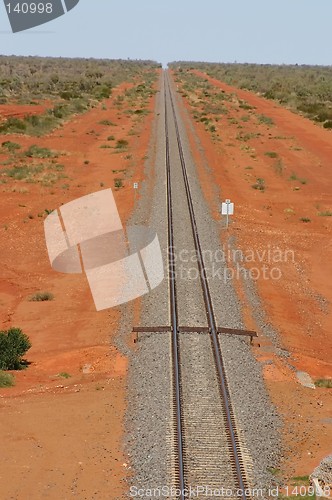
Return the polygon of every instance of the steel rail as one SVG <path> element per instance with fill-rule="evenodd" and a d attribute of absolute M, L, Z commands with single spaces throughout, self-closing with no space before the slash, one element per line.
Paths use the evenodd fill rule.
<path fill-rule="evenodd" d="M 230 402 L 230 398 L 224 365 L 218 339 L 218 334 L 213 305 L 206 272 L 198 231 L 191 193 L 180 132 L 170 85 L 167 75 L 165 78 L 165 107 L 167 107 L 166 102 L 166 81 L 170 98 L 176 131 L 177 140 L 184 181 L 190 215 L 195 248 L 197 253 L 197 258 L 206 311 L 210 334 L 217 371 L 220 384 L 221 395 L 225 409 L 227 427 L 229 434 L 232 454 L 235 466 L 238 485 L 241 493 L 239 497 L 244 500 L 248 500 L 246 493 L 246 488 L 240 461 L 240 451 L 237 442 L 237 435 L 233 421 L 233 413 Z"/>
<path fill-rule="evenodd" d="M 167 105 L 166 80 L 164 80 L 165 116 L 166 155 L 167 191 L 167 206 L 168 228 L 168 250 L 169 270 L 168 274 L 170 294 L 170 307 L 172 334 L 173 375 L 174 377 L 175 399 L 176 421 L 176 439 L 178 458 L 178 469 L 180 493 L 179 499 L 184 500 L 185 484 L 184 459 L 184 452 L 183 454 L 184 445 L 183 441 L 181 391 L 180 357 L 178 337 L 178 321 L 177 298 L 175 268 L 174 237 L 173 228 L 172 193 L 171 188 L 171 171 L 170 148 L 168 128 L 168 114 Z"/>

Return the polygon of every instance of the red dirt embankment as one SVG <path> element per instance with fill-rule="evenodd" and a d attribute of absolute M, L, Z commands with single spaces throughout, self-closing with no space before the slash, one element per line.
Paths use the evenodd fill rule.
<path fill-rule="evenodd" d="M 148 115 L 143 117 L 126 113 L 126 105 L 116 100 L 131 84 L 123 84 L 115 89 L 111 98 L 83 115 L 76 116 L 50 135 L 39 138 L 16 135 L 0 137 L 1 142 L 9 140 L 20 144 L 23 152 L 33 144 L 58 152 L 55 162 L 64 165 L 64 170 L 50 178 L 48 167 L 43 171 L 45 175 L 27 182 L 4 175 L 5 166 L 0 167 L 1 206 L 0 211 L 0 241 L 2 272 L 0 281 L 1 329 L 5 330 L 12 326 L 20 327 L 30 338 L 32 347 L 27 356 L 30 366 L 26 370 L 15 373 L 16 387 L 0 390 L 2 453 L 2 466 L 0 474 L 1 498 L 67 498 L 72 495 L 81 498 L 122 498 L 126 489 L 124 482 L 127 466 L 122 449 L 123 421 L 125 406 L 127 361 L 111 344 L 119 317 L 119 311 L 115 309 L 96 312 L 86 278 L 82 275 L 64 275 L 51 270 L 45 243 L 43 223 L 48 211 L 87 194 L 111 187 L 124 225 L 134 206 L 133 181 L 142 181 L 144 160 L 148 150 L 155 99 L 150 99 Z M 45 291 L 52 293 L 55 300 L 43 302 L 28 301 L 33 294 Z M 129 141 L 125 148 L 115 148 L 118 139 Z M 14 117 L 23 110 L 19 108 L 7 111 Z M 115 179 L 121 179 L 122 187 L 115 188 Z M 36 163 L 42 163 L 49 160 L 27 160 Z M 0 160 L 4 161 L 9 156 L 2 153 Z"/>
<path fill-rule="evenodd" d="M 236 245 L 249 259 L 242 264 L 258 276 L 257 289 L 268 320 L 279 333 L 281 346 L 289 352 L 289 357 L 281 357 L 270 341 L 259 330 L 261 348 L 254 347 L 256 358 L 265 365 L 263 369 L 270 395 L 284 418 L 284 434 L 286 448 L 284 470 L 289 475 L 308 475 L 324 456 L 331 452 L 331 415 L 332 405 L 331 390 L 322 388 L 308 389 L 298 384 L 294 369 L 308 372 L 313 379 L 332 378 L 332 346 L 330 333 L 332 328 L 331 258 L 332 212 L 332 133 L 278 105 L 251 93 L 229 86 L 198 71 L 193 71 L 196 75 L 204 78 L 216 89 L 229 97 L 222 103 L 228 110 L 215 124 L 216 130 L 212 132 L 202 123 L 194 123 L 211 171 L 207 171 L 194 139 L 190 140 L 198 163 L 201 182 L 215 217 L 220 219 L 219 206 L 214 189 L 216 185 L 221 199 L 230 198 L 235 202 L 235 214 L 228 235 L 223 234 L 224 245 L 230 237 L 236 237 Z M 243 312 L 248 328 L 258 328 L 252 308 L 247 301 L 241 280 L 234 280 L 243 304 Z M 186 108 L 195 114 L 200 108 L 200 98 L 190 93 L 184 101 Z M 266 266 L 265 278 L 262 267 Z M 256 189 L 263 183 L 262 190 Z"/>

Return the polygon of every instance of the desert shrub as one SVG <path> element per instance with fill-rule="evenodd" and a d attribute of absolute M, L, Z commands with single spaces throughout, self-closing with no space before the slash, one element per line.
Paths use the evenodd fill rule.
<path fill-rule="evenodd" d="M 274 125 L 274 123 L 273 119 L 264 115 L 258 115 L 258 119 L 259 123 L 269 125 L 269 126 Z"/>
<path fill-rule="evenodd" d="M 264 179 L 260 178 L 257 178 L 257 182 L 254 184 L 252 186 L 253 189 L 261 191 L 265 191 L 265 183 Z"/>
<path fill-rule="evenodd" d="M 267 152 L 265 152 L 265 156 L 267 156 L 271 158 L 277 158 L 278 156 L 279 155 L 275 152 L 269 151 Z"/>
<path fill-rule="evenodd" d="M 6 149 L 10 152 L 14 152 L 19 149 L 21 148 L 20 144 L 10 141 L 4 141 L 1 146 Z"/>
<path fill-rule="evenodd" d="M 27 127 L 26 123 L 22 120 L 14 117 L 9 117 L 5 122 L 0 125 L 0 133 L 3 134 L 8 134 L 12 133 L 14 134 L 16 133 L 21 134 L 25 132 Z"/>
<path fill-rule="evenodd" d="M 49 301 L 52 301 L 54 298 L 53 294 L 49 292 L 39 292 L 35 294 L 28 300 L 32 301 L 37 302 Z"/>
<path fill-rule="evenodd" d="M 40 147 L 36 145 L 31 145 L 27 151 L 25 152 L 25 156 L 32 158 L 44 158 L 42 159 L 48 158 L 57 157 L 56 153 L 53 152 L 49 149 L 44 147 Z"/>
<path fill-rule="evenodd" d="M 104 84 L 106 85 L 96 86 L 94 89 L 93 94 L 96 99 L 101 100 L 109 98 L 111 95 L 112 89 L 111 85 L 108 85 Z"/>
<path fill-rule="evenodd" d="M 113 124 L 113 122 L 109 120 L 105 119 L 106 120 L 102 120 L 98 123 L 105 126 L 112 126 Z"/>
<path fill-rule="evenodd" d="M 315 381 L 315 385 L 316 387 L 327 388 L 332 388 L 332 379 L 319 379 Z"/>
<path fill-rule="evenodd" d="M 325 122 L 323 126 L 324 128 L 328 129 L 332 129 L 332 120 L 329 120 Z"/>
<path fill-rule="evenodd" d="M 27 335 L 24 334 L 21 329 L 17 328 L 11 328 L 6 331 L 0 331 L 0 370 L 16 370 L 20 369 L 24 366 L 23 357 L 28 350 L 30 349 L 31 345 L 30 341 Z"/>
<path fill-rule="evenodd" d="M 117 149 L 122 149 L 126 148 L 129 144 L 129 142 L 128 141 L 124 139 L 121 139 L 117 141 L 116 146 Z"/>
<path fill-rule="evenodd" d="M 119 178 L 116 178 L 114 181 L 114 185 L 116 188 L 120 188 L 123 187 L 123 180 Z"/>

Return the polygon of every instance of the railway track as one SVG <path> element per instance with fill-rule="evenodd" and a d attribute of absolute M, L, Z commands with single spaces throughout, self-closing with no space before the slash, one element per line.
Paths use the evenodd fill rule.
<path fill-rule="evenodd" d="M 167 193 L 169 280 L 169 299 L 172 339 L 173 389 L 175 433 L 175 452 L 174 461 L 176 485 L 180 493 L 179 498 L 184 499 L 189 487 L 206 488 L 219 491 L 224 488 L 226 498 L 240 498 L 250 500 L 246 493 L 247 482 L 237 429 L 231 402 L 223 360 L 218 337 L 218 333 L 201 244 L 196 222 L 194 206 L 189 181 L 184 150 L 176 110 L 176 104 L 168 77 L 165 72 L 164 83 Z M 177 227 L 176 208 L 173 198 L 173 189 L 179 191 L 178 195 L 187 207 L 180 209 L 187 214 L 187 223 L 191 230 L 191 234 L 183 244 L 193 249 L 197 258 L 198 279 L 192 282 L 195 289 L 191 293 L 196 294 L 197 298 L 193 299 L 197 303 L 202 331 L 208 327 L 209 333 L 201 335 L 199 326 L 187 332 L 181 325 L 182 312 L 186 305 L 186 294 L 181 291 L 182 284 L 177 278 L 177 257 L 175 247 L 177 240 L 181 236 L 181 227 Z M 179 181 L 174 185 L 174 168 L 181 169 L 182 174 L 181 187 Z M 206 491 L 201 491 L 197 498 L 209 498 Z M 177 161 L 173 160 L 177 154 Z"/>

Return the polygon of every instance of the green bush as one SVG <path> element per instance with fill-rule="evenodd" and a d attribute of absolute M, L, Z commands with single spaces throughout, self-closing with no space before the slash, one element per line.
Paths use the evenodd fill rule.
<path fill-rule="evenodd" d="M 21 329 L 17 328 L 11 328 L 7 331 L 0 331 L 0 370 L 17 370 L 21 369 L 24 365 L 23 357 L 26 352 L 30 349 L 31 345 L 30 341 L 27 335 L 24 334 Z"/>

